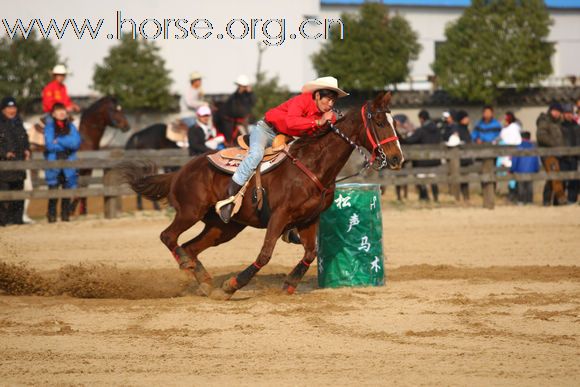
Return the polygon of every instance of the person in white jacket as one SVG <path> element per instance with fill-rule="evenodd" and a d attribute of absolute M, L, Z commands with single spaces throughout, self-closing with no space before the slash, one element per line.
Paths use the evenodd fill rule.
<path fill-rule="evenodd" d="M 519 122 L 515 116 L 513 112 L 508 111 L 505 115 L 504 121 L 505 125 L 502 129 L 499 136 L 498 141 L 500 145 L 506 145 L 517 146 L 521 144 L 522 140 L 521 134 L 522 128 Z"/>

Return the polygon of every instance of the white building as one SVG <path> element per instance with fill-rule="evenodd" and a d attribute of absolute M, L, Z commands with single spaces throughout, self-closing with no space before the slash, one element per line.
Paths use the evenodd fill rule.
<path fill-rule="evenodd" d="M 60 28 L 67 23 L 67 28 L 60 39 L 56 38 L 54 29 L 49 36 L 60 48 L 60 52 L 73 72 L 67 81 L 71 95 L 85 95 L 93 93 L 91 87 L 94 68 L 107 54 L 109 48 L 116 43 L 118 18 L 130 20 L 123 24 L 124 31 L 130 30 L 134 21 L 137 32 L 154 39 L 160 48 L 173 82 L 173 91 L 180 93 L 188 84 L 188 74 L 195 69 L 205 75 L 204 87 L 207 93 L 228 93 L 234 90 L 233 81 L 240 74 L 255 75 L 258 59 L 257 42 L 264 41 L 272 43 L 263 54 L 261 68 L 267 71 L 269 76 L 278 75 L 282 84 L 286 85 L 293 91 L 298 91 L 301 85 L 317 75 L 311 65 L 310 55 L 319 49 L 324 39 L 305 39 L 300 34 L 300 27 L 307 18 L 338 19 L 342 12 L 356 12 L 363 0 L 275 0 L 267 2 L 259 0 L 102 0 L 97 2 L 60 0 L 29 0 L 25 2 L 17 2 L 3 9 L 0 36 L 8 36 L 20 20 L 24 28 L 30 26 L 39 32 L 40 23 L 46 31 L 52 18 Z M 425 81 L 431 73 L 430 66 L 434 59 L 436 42 L 443 40 L 445 24 L 459 17 L 470 0 L 383 0 L 392 10 L 405 16 L 418 33 L 423 48 L 417 61 L 413 64 L 411 77 L 415 87 L 428 87 Z M 550 38 L 556 45 L 556 53 L 553 59 L 556 80 L 571 75 L 580 75 L 580 0 L 547 0 L 554 23 Z M 87 32 L 82 38 L 76 37 L 73 22 L 79 27 L 89 18 L 94 28 L 102 20 L 99 32 L 93 40 Z M 303 25 L 303 32 L 310 36 L 324 31 L 324 27 L 311 24 Z M 177 19 L 182 20 L 182 30 L 176 24 Z M 187 36 L 183 38 L 185 28 Z"/>

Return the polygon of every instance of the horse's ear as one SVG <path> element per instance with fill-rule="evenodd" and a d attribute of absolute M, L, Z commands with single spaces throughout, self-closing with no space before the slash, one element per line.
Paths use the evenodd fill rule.
<path fill-rule="evenodd" d="M 385 91 L 380 91 L 374 99 L 372 104 L 374 108 L 380 108 L 382 105 L 383 107 L 383 98 L 385 97 L 386 93 Z"/>
<path fill-rule="evenodd" d="M 391 103 L 392 94 L 390 90 L 386 92 L 385 93 L 382 98 L 382 105 L 386 107 L 387 106 Z"/>

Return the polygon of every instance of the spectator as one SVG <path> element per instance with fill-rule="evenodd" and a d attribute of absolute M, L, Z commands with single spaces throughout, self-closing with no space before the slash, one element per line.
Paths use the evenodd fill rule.
<path fill-rule="evenodd" d="M 441 126 L 442 138 L 446 141 L 448 140 L 451 135 L 453 131 L 453 127 L 455 123 L 455 117 L 456 113 L 455 111 L 450 109 L 451 110 L 444 111 L 442 114 L 441 122 Z"/>
<path fill-rule="evenodd" d="M 252 90 L 249 79 L 246 75 L 240 75 L 235 82 L 237 88 L 235 92 L 229 96 L 223 107 L 223 115 L 224 121 L 221 128 L 225 137 L 227 144 L 231 145 L 236 138 L 240 133 L 239 127 L 247 128 L 249 116 L 256 102 L 256 97 Z"/>
<path fill-rule="evenodd" d="M 468 127 L 470 120 L 468 113 L 464 110 L 456 111 L 454 118 L 455 123 L 452 126 L 449 132 L 449 136 L 446 140 L 446 146 L 452 147 L 471 143 L 472 139 Z M 469 190 L 469 184 L 465 182 L 460 184 L 460 190 L 464 201 L 468 203 L 470 199 Z M 473 164 L 473 159 L 470 158 L 460 159 L 460 167 L 466 167 Z"/>
<path fill-rule="evenodd" d="M 494 142 L 500 145 L 515 146 L 520 145 L 522 140 L 521 135 L 522 127 L 512 112 L 508 111 L 505 115 L 504 120 L 504 125 L 498 137 Z M 515 179 L 508 182 L 508 188 L 509 192 L 508 196 L 509 200 L 513 202 L 517 200 L 516 183 Z M 496 164 L 497 167 L 510 168 L 512 160 L 510 156 L 497 157 Z M 505 175 L 505 172 L 499 172 L 498 175 Z"/>
<path fill-rule="evenodd" d="M 574 106 L 571 104 L 565 104 L 563 107 L 563 118 L 562 129 L 564 145 L 571 147 L 580 146 L 580 125 L 575 121 L 574 114 Z M 567 199 L 569 204 L 573 204 L 577 202 L 578 195 L 579 181 L 575 179 L 564 181 L 565 188 L 567 192 Z M 559 159 L 561 171 L 578 171 L 578 156 L 564 156 Z"/>
<path fill-rule="evenodd" d="M 547 113 L 541 113 L 537 121 L 537 138 L 539 147 L 555 147 L 564 146 L 564 141 L 561 126 L 562 105 L 558 103 L 552 103 L 549 108 Z M 546 206 L 553 204 L 562 204 L 566 201 L 565 194 L 562 182 L 558 180 L 547 180 L 543 192 L 543 204 Z M 560 170 L 558 158 L 554 156 L 548 156 L 541 158 L 545 169 L 549 172 L 557 172 Z"/>
<path fill-rule="evenodd" d="M 211 109 L 207 106 L 202 106 L 197 111 L 197 122 L 189 130 L 188 134 L 189 148 L 189 152 L 191 156 L 196 156 L 212 150 L 223 149 L 225 140 L 223 135 L 219 134 L 211 122 Z"/>
<path fill-rule="evenodd" d="M 494 110 L 492 106 L 487 105 L 483 108 L 481 120 L 476 124 L 474 129 L 472 133 L 472 138 L 473 142 L 479 144 L 486 143 L 490 143 L 494 142 L 499 135 L 501 131 L 502 127 L 500 123 L 494 117 Z"/>
<path fill-rule="evenodd" d="M 0 161 L 17 161 L 28 160 L 30 157 L 30 149 L 27 134 L 24 128 L 18 112 L 18 107 L 16 101 L 13 97 L 4 97 L 0 103 Z M 17 200 L 15 201 L 0 201 L 0 226 L 4 226 L 10 224 L 23 224 L 24 200 Z M 11 170 L 9 171 L 0 171 L 0 191 L 23 191 L 26 174 L 25 170 Z"/>
<path fill-rule="evenodd" d="M 202 87 L 202 76 L 199 72 L 195 71 L 190 74 L 190 87 L 188 87 L 181 97 L 180 102 L 180 120 L 190 128 L 196 123 L 196 119 L 195 112 L 202 106 L 207 106 L 208 104 L 203 100 L 204 94 Z"/>
<path fill-rule="evenodd" d="M 430 117 L 429 113 L 425 110 L 421 110 L 418 115 L 421 125 L 412 135 L 405 139 L 401 139 L 402 144 L 440 144 L 442 140 L 440 131 Z M 442 162 L 439 160 L 417 160 L 413 162 L 413 167 L 418 168 L 430 168 L 440 166 Z M 426 186 L 419 184 L 417 187 L 419 191 L 419 200 L 429 201 L 429 196 Z M 434 201 L 438 203 L 438 196 L 439 192 L 437 184 L 431 184 L 431 189 Z M 418 174 L 419 177 L 432 175 L 427 173 L 428 174 Z"/>
<path fill-rule="evenodd" d="M 510 171 L 515 174 L 537 173 L 540 168 L 540 162 L 538 156 L 514 156 L 512 160 Z M 517 201 L 518 204 L 529 204 L 533 203 L 533 181 L 520 181 L 516 183 Z M 529 132 L 521 132 L 522 141 L 518 147 L 518 149 L 524 150 L 529 149 L 534 149 L 534 145 L 530 140 L 531 136 Z"/>
<path fill-rule="evenodd" d="M 575 116 L 575 120 L 580 126 L 580 97 L 576 99 L 575 107 L 576 111 Z"/>
<path fill-rule="evenodd" d="M 44 133 L 45 139 L 45 159 L 50 161 L 59 160 L 77 160 L 76 151 L 80 148 L 81 139 L 78 131 L 74 124 L 69 120 L 66 108 L 63 104 L 55 103 L 52 109 L 52 121 L 46 124 Z M 77 169 L 69 168 L 57 168 L 45 170 L 45 179 L 50 190 L 56 190 L 61 186 L 66 189 L 72 189 L 77 188 Z M 56 222 L 58 199 L 49 199 L 47 217 L 49 223 Z M 70 198 L 63 198 L 61 202 L 61 221 L 69 221 L 70 209 Z"/>
<path fill-rule="evenodd" d="M 65 66 L 61 64 L 57 64 L 52 71 L 53 79 L 45 87 L 42 92 L 42 104 L 43 110 L 46 114 L 45 119 L 45 125 L 52 120 L 51 114 L 54 104 L 59 103 L 65 106 L 67 113 L 78 112 L 80 111 L 79 106 L 72 101 L 69 96 L 64 82 L 68 72 Z"/>
<path fill-rule="evenodd" d="M 516 146 L 521 144 L 522 138 L 521 136 L 522 128 L 520 123 L 515 116 L 513 112 L 508 111 L 505 115 L 504 120 L 505 127 L 503 127 L 497 140 L 500 145 L 507 145 Z"/>

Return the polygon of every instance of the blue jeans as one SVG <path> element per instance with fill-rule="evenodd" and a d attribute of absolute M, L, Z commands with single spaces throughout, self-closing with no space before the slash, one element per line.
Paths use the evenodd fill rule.
<path fill-rule="evenodd" d="M 188 117 L 184 117 L 180 119 L 185 125 L 189 128 L 193 127 L 196 123 L 197 122 L 197 118 L 195 116 L 192 116 Z"/>
<path fill-rule="evenodd" d="M 258 124 L 251 128 L 249 150 L 247 156 L 243 159 L 232 178 L 235 183 L 242 186 L 249 180 L 253 173 L 260 163 L 264 155 L 265 148 L 271 146 L 276 134 L 262 119 L 256 123 Z"/>

